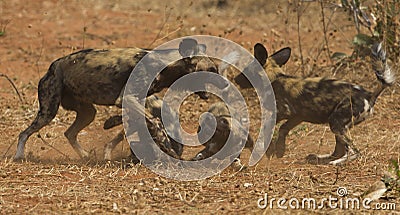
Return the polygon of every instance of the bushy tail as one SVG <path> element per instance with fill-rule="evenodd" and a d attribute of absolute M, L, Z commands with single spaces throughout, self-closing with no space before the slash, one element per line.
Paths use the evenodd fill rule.
<path fill-rule="evenodd" d="M 373 105 L 378 97 L 386 87 L 390 86 L 394 83 L 395 79 L 394 73 L 392 71 L 389 65 L 387 64 L 386 59 L 386 52 L 382 46 L 382 42 L 373 45 L 371 50 L 372 56 L 372 67 L 375 73 L 377 78 L 381 83 L 381 85 L 373 92 L 373 96 L 371 101 L 372 105 Z"/>

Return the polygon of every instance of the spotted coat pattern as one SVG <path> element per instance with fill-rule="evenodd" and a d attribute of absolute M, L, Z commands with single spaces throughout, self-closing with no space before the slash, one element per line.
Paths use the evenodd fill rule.
<path fill-rule="evenodd" d="M 307 78 L 288 75 L 284 74 L 280 66 L 286 63 L 290 56 L 290 48 L 285 48 L 280 50 L 269 57 L 267 51 L 263 45 L 259 43 L 254 46 L 255 57 L 260 64 L 263 65 L 264 69 L 271 81 L 275 95 L 277 111 L 277 122 L 287 120 L 280 126 L 277 140 L 271 144 L 267 152 L 270 156 L 275 155 L 278 157 L 283 157 L 285 150 L 285 139 L 291 129 L 303 122 L 308 122 L 316 124 L 329 124 L 331 131 L 335 134 L 336 144 L 333 154 L 319 155 L 312 154 L 307 157 L 308 161 L 312 163 L 327 164 L 339 164 L 349 160 L 355 159 L 359 154 L 358 150 L 353 147 L 350 139 L 347 134 L 348 130 L 354 126 L 362 122 L 372 114 L 375 103 L 378 97 L 386 87 L 392 85 L 395 79 L 394 75 L 386 61 L 386 55 L 381 44 L 375 44 L 372 48 L 372 68 L 380 82 L 378 87 L 374 91 L 370 92 L 355 84 L 336 79 L 320 77 L 312 78 Z M 245 88 L 251 87 L 243 76 L 244 75 L 240 75 L 235 78 L 236 83 Z M 250 65 L 245 69 L 251 69 L 255 65 Z"/>

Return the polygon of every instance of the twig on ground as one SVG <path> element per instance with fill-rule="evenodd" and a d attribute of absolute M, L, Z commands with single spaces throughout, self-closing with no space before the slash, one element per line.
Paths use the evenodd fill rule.
<path fill-rule="evenodd" d="M 67 160 L 70 160 L 68 156 L 68 155 L 65 154 L 50 144 L 45 140 L 44 139 L 39 133 L 38 136 L 40 139 L 41 139 L 43 143 L 53 149 L 57 152 L 63 156 L 67 158 Z"/>
<path fill-rule="evenodd" d="M 3 77 L 7 79 L 10 83 L 14 89 L 18 96 L 20 101 L 23 103 L 23 100 L 15 84 L 14 83 L 7 75 L 0 73 L 0 77 Z"/>

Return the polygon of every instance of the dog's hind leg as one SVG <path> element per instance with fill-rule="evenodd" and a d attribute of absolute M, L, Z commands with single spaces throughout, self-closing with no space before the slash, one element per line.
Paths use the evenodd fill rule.
<path fill-rule="evenodd" d="M 359 152 L 356 148 L 352 147 L 351 141 L 347 136 L 347 135 L 336 134 L 335 136 L 336 142 L 335 150 L 331 156 L 332 160 L 328 162 L 330 163 L 329 164 L 335 165 L 339 165 L 345 162 L 351 161 L 355 159 L 359 156 Z"/>
<path fill-rule="evenodd" d="M 331 131 L 335 134 L 335 138 L 336 142 L 335 148 L 332 154 L 322 155 L 309 155 L 308 158 L 309 162 L 313 163 L 315 162 L 318 164 L 329 164 L 338 165 L 355 159 L 359 156 L 359 152 L 356 148 L 352 147 L 352 142 L 347 135 L 349 129 L 354 126 L 355 123 L 359 123 L 364 119 L 358 119 L 361 112 L 362 113 L 363 108 L 362 103 L 356 101 L 363 101 L 359 99 L 359 100 L 346 98 L 339 104 L 329 118 L 329 123 Z M 356 121 L 355 122 L 355 118 L 360 120 Z"/>
<path fill-rule="evenodd" d="M 40 107 L 35 119 L 29 127 L 19 134 L 17 150 L 14 160 L 16 161 L 24 159 L 24 156 L 25 144 L 27 140 L 33 133 L 37 132 L 43 127 L 49 124 L 56 115 L 59 105 L 60 100 L 57 95 L 57 98 L 50 99 L 46 98 L 40 98 L 40 95 L 39 98 Z"/>
<path fill-rule="evenodd" d="M 30 126 L 19 134 L 17 149 L 14 160 L 17 161 L 24 159 L 25 144 L 29 137 L 34 133 L 40 130 L 44 126 L 49 124 L 56 115 L 58 110 L 61 99 L 62 84 L 62 80 L 60 75 L 56 70 L 56 65 L 54 62 L 50 67 L 47 73 L 40 81 L 38 87 L 39 110 L 37 114 L 35 119 Z"/>

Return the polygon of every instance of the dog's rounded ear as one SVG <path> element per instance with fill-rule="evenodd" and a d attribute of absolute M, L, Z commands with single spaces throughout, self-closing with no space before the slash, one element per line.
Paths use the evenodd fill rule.
<path fill-rule="evenodd" d="M 254 55 L 258 62 L 263 66 L 265 65 L 266 61 L 266 60 L 268 57 L 268 53 L 266 49 L 261 43 L 257 43 L 256 45 L 255 43 L 254 50 Z"/>
<path fill-rule="evenodd" d="M 285 64 L 286 64 L 290 57 L 291 53 L 291 48 L 289 47 L 285 47 L 287 48 L 283 48 L 280 50 L 271 55 L 271 58 L 275 61 L 277 65 L 282 66 Z"/>
<path fill-rule="evenodd" d="M 197 42 L 195 39 L 187 38 L 181 41 L 179 45 L 179 52 L 182 57 L 188 57 L 197 54 L 198 52 L 199 47 Z"/>

